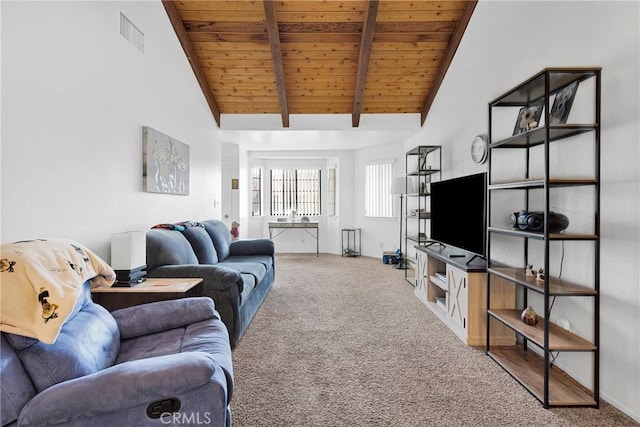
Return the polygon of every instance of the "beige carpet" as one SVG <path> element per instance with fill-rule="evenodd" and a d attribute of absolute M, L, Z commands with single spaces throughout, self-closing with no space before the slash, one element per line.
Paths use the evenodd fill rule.
<path fill-rule="evenodd" d="M 582 426 L 631 426 L 637 424 L 605 402 L 599 410 L 589 408 L 555 408 L 548 411 L 480 349 L 467 347 L 425 307 L 413 295 L 413 288 L 404 279 L 404 273 L 369 257 L 345 258 L 334 255 L 285 254 L 277 256 L 275 284 L 233 355 L 236 385 L 232 405 L 234 426 Z"/>

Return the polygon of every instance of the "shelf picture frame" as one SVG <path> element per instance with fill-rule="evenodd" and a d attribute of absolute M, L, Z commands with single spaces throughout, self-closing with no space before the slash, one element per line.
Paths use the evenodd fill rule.
<path fill-rule="evenodd" d="M 520 109 L 518 115 L 514 128 L 513 135 L 516 135 L 530 131 L 538 127 L 540 123 L 540 119 L 544 108 L 544 99 L 533 104 Z"/>
<path fill-rule="evenodd" d="M 570 111 L 577 92 L 578 82 L 574 81 L 557 92 L 549 114 L 549 120 L 550 124 L 564 124 L 567 122 Z"/>

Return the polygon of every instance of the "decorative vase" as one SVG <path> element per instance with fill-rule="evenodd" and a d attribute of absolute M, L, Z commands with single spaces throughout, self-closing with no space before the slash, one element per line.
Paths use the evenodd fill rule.
<path fill-rule="evenodd" d="M 532 326 L 537 324 L 538 322 L 538 317 L 536 313 L 531 306 L 529 306 L 521 312 L 521 319 L 525 324 L 530 325 Z"/>

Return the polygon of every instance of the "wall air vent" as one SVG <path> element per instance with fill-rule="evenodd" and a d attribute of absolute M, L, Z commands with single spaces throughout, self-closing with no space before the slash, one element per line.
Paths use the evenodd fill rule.
<path fill-rule="evenodd" d="M 144 54 L 144 34 L 120 11 L 120 34 L 127 40 L 137 49 Z"/>

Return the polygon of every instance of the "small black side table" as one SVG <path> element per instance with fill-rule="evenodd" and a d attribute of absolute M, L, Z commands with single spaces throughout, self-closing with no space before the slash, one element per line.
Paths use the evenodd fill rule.
<path fill-rule="evenodd" d="M 342 229 L 342 257 L 356 257 L 361 255 L 361 228 L 353 228 L 351 229 Z"/>

